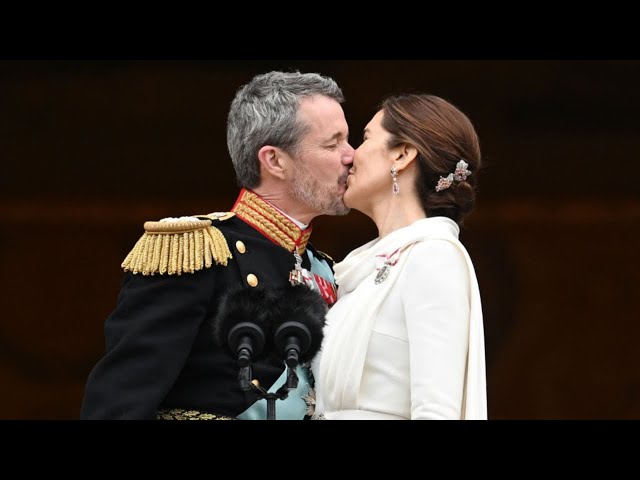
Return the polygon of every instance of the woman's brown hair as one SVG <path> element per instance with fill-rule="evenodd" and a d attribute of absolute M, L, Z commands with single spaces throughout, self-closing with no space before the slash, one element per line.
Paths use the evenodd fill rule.
<path fill-rule="evenodd" d="M 381 105 L 380 109 L 384 111 L 382 122 L 382 127 L 390 133 L 389 148 L 394 148 L 404 143 L 412 145 L 418 150 L 417 163 L 419 172 L 416 181 L 416 190 L 427 216 L 446 216 L 461 225 L 465 216 L 474 209 L 476 196 L 477 173 L 481 166 L 481 156 L 478 136 L 469 118 L 452 104 L 437 96 L 422 94 L 408 94 L 389 97 Z M 436 186 L 441 177 L 446 177 L 455 171 L 457 163 L 461 160 L 466 162 L 471 173 L 464 181 L 454 181 L 449 188 L 436 192 Z"/>

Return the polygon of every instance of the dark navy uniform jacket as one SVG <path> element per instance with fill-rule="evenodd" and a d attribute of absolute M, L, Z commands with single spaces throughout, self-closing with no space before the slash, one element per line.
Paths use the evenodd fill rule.
<path fill-rule="evenodd" d="M 81 411 L 82 419 L 155 419 L 159 409 L 180 408 L 234 417 L 246 410 L 256 399 L 254 394 L 241 391 L 239 386 L 236 359 L 227 348 L 218 346 L 213 340 L 211 323 L 216 314 L 222 294 L 232 288 L 261 286 L 278 288 L 289 284 L 289 273 L 295 265 L 294 249 L 307 250 L 316 258 L 330 266 L 334 262 L 307 243 L 311 229 L 302 231 L 292 222 L 251 191 L 242 190 L 230 218 L 211 222 L 222 233 L 232 256 L 227 265 L 213 265 L 191 273 L 143 275 L 126 272 L 115 310 L 104 323 L 106 353 L 93 368 L 87 381 Z M 253 375 L 266 390 L 285 371 L 282 359 L 271 353 L 252 365 Z M 304 253 L 302 267 L 311 270 L 308 257 Z M 327 297 L 328 304 L 336 300 Z"/>

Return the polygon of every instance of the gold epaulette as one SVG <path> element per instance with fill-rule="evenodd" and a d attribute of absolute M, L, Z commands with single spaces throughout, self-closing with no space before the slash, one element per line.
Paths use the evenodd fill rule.
<path fill-rule="evenodd" d="M 145 222 L 144 226 L 145 232 L 122 263 L 122 268 L 135 274 L 150 275 L 160 274 L 179 275 L 183 273 L 193 273 L 202 269 L 211 267 L 213 263 L 225 266 L 232 257 L 227 241 L 220 230 L 212 226 L 212 220 L 206 219 L 182 220 L 164 222 Z"/>

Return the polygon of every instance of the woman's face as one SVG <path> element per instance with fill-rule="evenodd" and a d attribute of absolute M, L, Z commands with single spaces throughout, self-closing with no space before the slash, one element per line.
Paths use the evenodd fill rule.
<path fill-rule="evenodd" d="M 347 181 L 347 190 L 344 196 L 344 201 L 347 206 L 365 212 L 369 210 L 369 206 L 378 199 L 386 199 L 392 192 L 392 185 L 391 168 L 393 164 L 392 152 L 387 148 L 387 141 L 390 134 L 382 128 L 381 124 L 383 116 L 382 110 L 375 114 L 364 130 L 363 143 L 355 150 L 354 159 Z"/>

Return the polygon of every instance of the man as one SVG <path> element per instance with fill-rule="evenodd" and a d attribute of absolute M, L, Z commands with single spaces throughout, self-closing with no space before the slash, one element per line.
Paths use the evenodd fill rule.
<path fill-rule="evenodd" d="M 221 303 L 230 293 L 282 288 L 294 277 L 318 291 L 329 305 L 335 301 L 335 287 L 329 258 L 315 250 L 309 243 L 312 219 L 320 215 L 345 215 L 348 211 L 342 200 L 354 151 L 348 142 L 348 127 L 341 104 L 344 100 L 341 90 L 332 79 L 315 74 L 272 72 L 257 76 L 238 90 L 230 109 L 227 128 L 228 147 L 241 190 L 232 211 L 145 223 L 145 233 L 122 264 L 126 273 L 116 308 L 105 322 L 106 353 L 89 374 L 80 416 L 84 419 L 220 418 L 266 419 L 266 401 L 240 387 L 237 357 L 228 347 L 213 341 L 212 328 Z M 270 351 L 251 363 L 253 382 L 271 393 L 285 382 L 286 372 L 282 358 Z M 303 398 L 309 393 L 306 371 L 298 367 L 299 384 L 285 400 L 277 400 L 277 419 L 303 419 L 306 408 Z"/>

